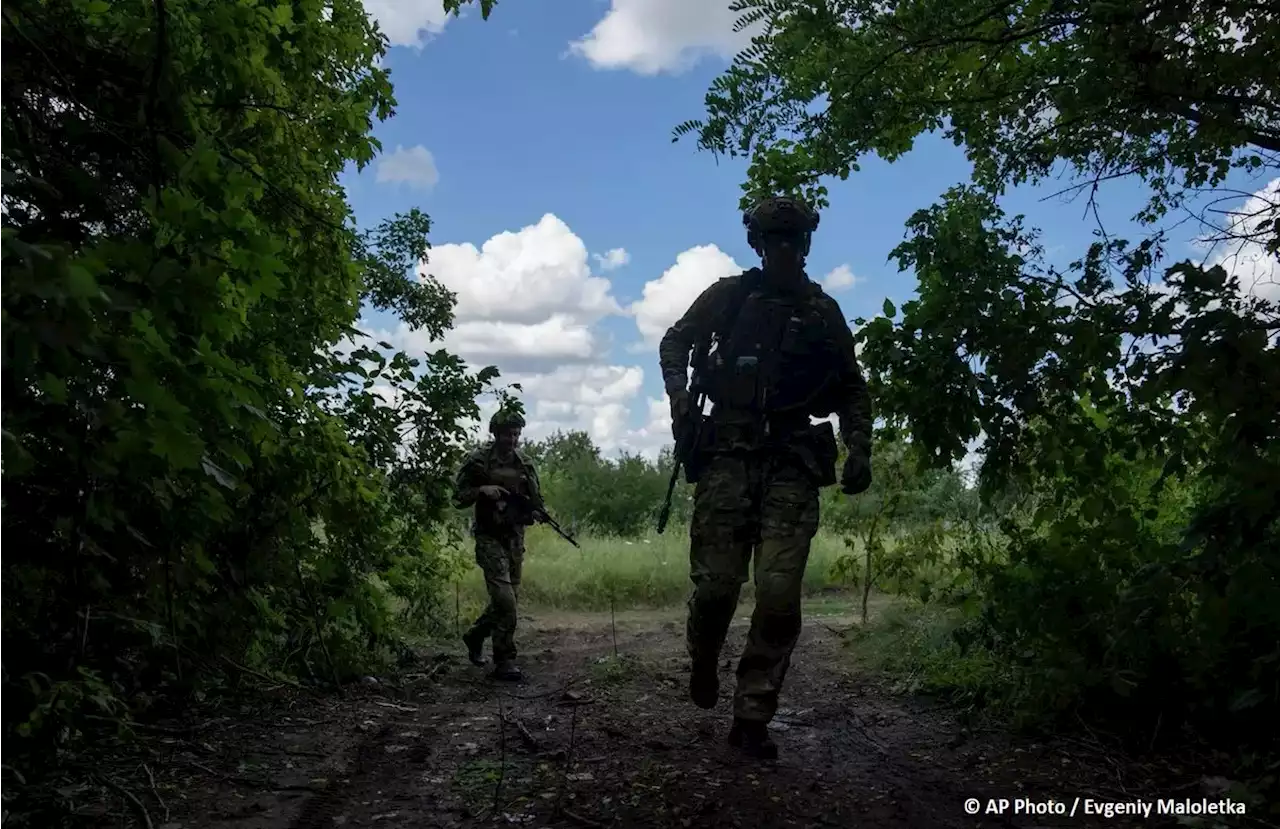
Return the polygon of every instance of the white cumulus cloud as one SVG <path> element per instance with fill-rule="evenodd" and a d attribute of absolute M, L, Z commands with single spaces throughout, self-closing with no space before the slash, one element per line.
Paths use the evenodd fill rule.
<path fill-rule="evenodd" d="M 376 166 L 376 182 L 381 183 L 404 184 L 424 190 L 430 190 L 438 183 L 439 175 L 434 158 L 426 147 L 417 145 L 408 149 L 399 144 L 393 152 L 380 158 Z"/>
<path fill-rule="evenodd" d="M 422 46 L 426 39 L 443 31 L 449 19 L 441 0 L 363 0 L 366 13 L 376 21 L 391 46 Z"/>
<path fill-rule="evenodd" d="M 585 430 L 602 450 L 609 454 L 620 450 L 657 452 L 662 443 L 649 447 L 640 432 L 629 427 L 633 407 L 643 385 L 645 371 L 639 366 L 597 364 L 593 365 L 567 365 L 539 374 L 514 373 L 504 377 L 504 381 L 520 383 L 529 419 L 525 431 L 530 438 L 537 439 L 558 431 Z"/>
<path fill-rule="evenodd" d="M 822 278 L 821 283 L 829 291 L 839 291 L 846 290 L 863 281 L 863 278 L 855 275 L 847 264 L 842 264 L 832 270 Z"/>
<path fill-rule="evenodd" d="M 1228 237 L 1214 243 L 1204 266 L 1210 267 L 1219 265 L 1239 279 L 1241 293 L 1280 303 L 1280 260 L 1264 248 L 1265 240 L 1273 237 L 1280 229 L 1275 223 L 1280 219 L 1280 178 L 1275 178 L 1244 201 L 1239 207 L 1228 214 L 1222 236 Z"/>
<path fill-rule="evenodd" d="M 541 401 L 552 401 L 565 404 L 582 413 L 599 406 L 629 401 L 639 393 L 644 379 L 643 369 L 638 366 L 600 365 L 560 366 L 553 371 L 535 375 L 514 374 L 508 379 L 521 384 L 525 392 Z"/>
<path fill-rule="evenodd" d="M 750 43 L 751 37 L 760 30 L 756 26 L 735 33 L 734 26 L 739 14 L 730 10 L 730 0 L 611 0 L 610 9 L 589 33 L 570 44 L 570 51 L 582 57 L 598 69 L 627 69 L 642 75 L 654 75 L 664 72 L 677 73 L 687 70 L 707 56 L 729 59 Z"/>
<path fill-rule="evenodd" d="M 606 316 L 625 313 L 613 297 L 610 280 L 592 274 L 587 246 L 560 218 L 548 213 L 537 222 L 515 231 L 499 232 L 478 246 L 468 243 L 443 244 L 432 248 L 419 274 L 430 274 L 456 294 L 456 325 L 438 342 L 401 324 L 393 331 L 370 331 L 371 340 L 386 340 L 414 354 L 445 347 L 475 367 L 493 364 L 501 371 L 500 385 L 519 383 L 528 421 L 525 432 L 529 439 L 538 439 L 559 430 L 586 430 L 601 449 L 610 454 L 622 449 L 654 455 L 665 442 L 651 427 L 631 428 L 633 406 L 640 406 L 645 373 L 639 365 L 615 365 L 608 359 L 608 346 L 596 325 Z M 481 424 L 492 414 L 497 401 L 483 399 Z M 615 261 L 621 257 L 611 250 L 604 258 Z"/>
<path fill-rule="evenodd" d="M 708 287 L 720 278 L 742 273 L 744 269 L 714 244 L 692 247 L 677 255 L 676 262 L 657 279 L 647 282 L 643 289 L 642 298 L 631 305 L 630 310 L 646 346 L 654 347 L 669 327 L 682 316 L 695 299 Z"/>
<path fill-rule="evenodd" d="M 536 323 L 516 323 L 504 321 L 472 321 L 459 323 L 444 337 L 443 346 L 474 363 L 490 363 L 511 369 L 528 370 L 540 366 L 560 363 L 593 361 L 598 357 L 599 345 L 596 335 L 589 327 L 573 322 L 568 316 L 557 314 Z"/>
<path fill-rule="evenodd" d="M 556 432 L 585 431 L 607 457 L 622 451 L 640 454 L 655 460 L 662 448 L 671 442 L 669 404 L 666 398 L 648 398 L 643 402 L 645 415 L 641 427 L 630 427 L 633 412 L 640 403 L 637 398 L 643 382 L 644 370 L 637 366 L 598 365 L 594 366 L 568 366 L 538 375 L 516 374 L 505 375 L 502 381 L 521 383 L 527 419 L 524 435 L 529 440 L 542 439 Z M 494 400 L 484 400 L 481 405 L 482 423 L 497 409 Z"/>
<path fill-rule="evenodd" d="M 630 262 L 630 254 L 623 248 L 614 248 L 607 251 L 603 254 L 593 254 L 593 257 L 602 271 L 610 271 L 624 266 Z"/>
<path fill-rule="evenodd" d="M 422 271 L 429 273 L 458 296 L 456 312 L 458 320 L 490 320 L 531 323 L 547 319 L 557 313 L 583 325 L 622 311 L 611 293 L 610 280 L 592 275 L 586 245 L 561 219 L 548 212 L 537 223 L 513 232 L 507 230 L 490 238 L 479 248 L 469 243 L 434 246 Z"/>
<path fill-rule="evenodd" d="M 637 429 L 627 431 L 620 440 L 620 447 L 655 460 L 662 448 L 672 443 L 670 408 L 669 399 L 665 393 L 659 398 L 647 398 L 646 403 L 646 417 L 643 425 Z"/>

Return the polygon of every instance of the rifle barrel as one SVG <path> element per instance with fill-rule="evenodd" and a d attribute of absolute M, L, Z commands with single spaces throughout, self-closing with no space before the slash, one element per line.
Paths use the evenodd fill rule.
<path fill-rule="evenodd" d="M 577 541 L 556 522 L 544 507 L 536 506 L 531 498 L 517 493 L 508 493 L 507 498 L 521 508 L 529 510 L 537 522 L 549 525 L 558 534 L 576 547 L 580 547 Z"/>

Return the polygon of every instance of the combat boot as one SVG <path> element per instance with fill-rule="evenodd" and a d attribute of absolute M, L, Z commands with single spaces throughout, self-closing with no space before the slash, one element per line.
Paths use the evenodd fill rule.
<path fill-rule="evenodd" d="M 730 745 L 757 759 L 773 760 L 777 758 L 777 746 L 768 734 L 767 725 L 763 722 L 748 720 L 736 717 L 728 736 L 728 741 Z"/>
<path fill-rule="evenodd" d="M 716 665 L 714 661 L 705 664 L 694 663 L 691 668 L 689 691 L 690 699 L 699 707 L 708 710 L 714 708 L 718 700 L 719 688 L 719 678 Z"/>
<path fill-rule="evenodd" d="M 483 654 L 484 636 L 475 636 L 471 631 L 463 635 L 462 640 L 466 647 L 469 661 L 474 665 L 478 667 L 484 666 L 487 661 Z"/>
<path fill-rule="evenodd" d="M 512 662 L 508 661 L 504 661 L 497 664 L 492 674 L 492 678 L 496 680 L 512 682 L 519 681 L 523 678 L 522 671 Z"/>

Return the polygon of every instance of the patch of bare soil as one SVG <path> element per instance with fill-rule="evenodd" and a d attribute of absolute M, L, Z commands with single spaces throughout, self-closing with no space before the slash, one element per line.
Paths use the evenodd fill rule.
<path fill-rule="evenodd" d="M 1032 743 L 1001 731 L 963 728 L 943 706 L 894 695 L 859 672 L 838 631 L 851 620 L 808 618 L 774 725 L 781 758 L 772 764 L 743 758 L 726 745 L 734 667 L 745 633 L 745 619 L 737 622 L 724 656 L 721 705 L 707 713 L 687 702 L 682 616 L 674 612 L 620 615 L 615 636 L 608 614 L 524 621 L 518 635 L 526 678 L 521 684 L 497 685 L 457 653 L 428 655 L 414 673 L 320 698 L 297 695 L 259 711 L 245 711 L 147 739 L 149 758 L 109 778 L 116 802 L 101 804 L 98 825 L 150 825 L 167 829 L 334 829 L 341 827 L 581 826 L 586 827 L 935 827 L 1161 826 L 1170 819 L 1085 815 L 1084 800 L 1119 802 L 1203 796 L 1196 776 L 1119 757 L 1086 739 Z M 1053 800 L 1076 815 L 994 813 L 968 815 L 964 801 L 1021 798 L 1042 804 Z"/>

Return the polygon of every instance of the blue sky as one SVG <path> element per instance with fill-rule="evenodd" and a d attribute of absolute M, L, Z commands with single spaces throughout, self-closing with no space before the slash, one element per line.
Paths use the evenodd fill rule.
<path fill-rule="evenodd" d="M 532 438 L 559 429 L 586 428 L 605 449 L 654 452 L 670 438 L 654 346 L 662 331 L 710 281 L 754 264 L 736 207 L 745 164 L 696 152 L 692 140 L 670 141 L 674 124 L 701 116 L 704 90 L 744 41 L 732 32 L 732 14 L 716 0 L 561 0 L 555 3 L 500 2 L 488 22 L 473 11 L 446 21 L 437 0 L 365 0 L 393 44 L 386 58 L 399 103 L 396 116 L 375 128 L 385 152 L 361 174 L 343 179 L 358 220 L 363 226 L 416 205 L 433 217 L 433 252 L 427 270 L 459 294 L 458 327 L 444 343 L 477 366 L 492 363 L 524 385 Z M 807 268 L 812 279 L 825 281 L 849 317 L 877 315 L 886 295 L 899 303 L 913 293 L 914 279 L 887 262 L 887 254 L 903 237 L 905 220 L 969 174 L 959 149 L 931 137 L 892 166 L 872 158 L 846 182 L 834 182 Z M 1082 204 L 1044 200 L 1056 187 L 1012 193 L 1004 205 L 1044 229 L 1044 244 L 1067 260 L 1088 246 L 1095 223 Z M 1108 230 L 1119 230 L 1145 197 L 1133 182 L 1110 185 L 1103 201 Z M 382 315 L 368 314 L 363 328 L 413 350 L 434 346 Z M 1250 193 L 1267 183 L 1241 179 L 1233 184 Z M 1188 252 L 1194 229 L 1188 225 L 1182 233 Z"/>

